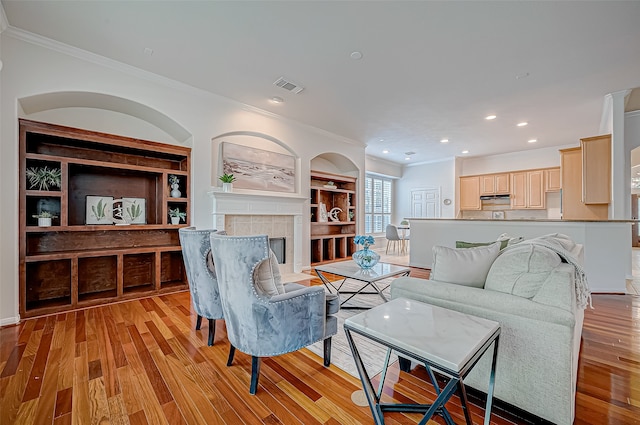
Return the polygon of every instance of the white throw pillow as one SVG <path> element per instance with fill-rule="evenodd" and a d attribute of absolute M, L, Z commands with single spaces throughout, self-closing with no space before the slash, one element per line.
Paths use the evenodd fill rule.
<path fill-rule="evenodd" d="M 254 283 L 257 289 L 266 295 L 273 296 L 285 293 L 284 286 L 282 282 L 278 261 L 274 253 L 270 249 L 270 256 L 259 264 L 254 271 Z"/>
<path fill-rule="evenodd" d="M 495 243 L 490 245 L 470 248 L 463 248 L 457 249 L 440 246 L 433 246 L 433 262 L 430 279 L 434 280 L 451 283 L 480 288 L 484 287 L 485 281 L 492 264 L 497 257 L 500 251 L 500 244 Z"/>

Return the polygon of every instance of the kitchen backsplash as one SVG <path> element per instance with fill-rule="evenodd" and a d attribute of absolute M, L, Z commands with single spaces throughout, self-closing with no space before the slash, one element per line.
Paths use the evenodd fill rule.
<path fill-rule="evenodd" d="M 546 209 L 542 210 L 533 209 L 511 210 L 508 201 L 488 202 L 483 202 L 483 209 L 479 211 L 462 211 L 461 218 L 470 219 L 490 219 L 494 218 L 494 212 L 504 212 L 504 219 L 561 219 L 561 200 L 559 192 L 550 192 L 546 194 Z"/>

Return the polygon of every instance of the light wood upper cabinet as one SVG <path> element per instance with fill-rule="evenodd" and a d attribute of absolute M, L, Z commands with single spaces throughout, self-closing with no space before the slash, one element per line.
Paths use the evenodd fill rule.
<path fill-rule="evenodd" d="M 511 209 L 545 209 L 544 170 L 534 170 L 532 171 L 526 171 L 511 173 Z"/>
<path fill-rule="evenodd" d="M 562 219 L 592 220 L 606 220 L 608 217 L 608 205 L 604 204 L 586 205 L 581 201 L 582 195 L 582 178 L 583 174 L 582 153 L 580 147 L 560 150 L 561 156 L 562 201 Z"/>
<path fill-rule="evenodd" d="M 480 195 L 480 176 L 474 176 L 472 177 L 460 177 L 460 210 L 481 210 Z"/>
<path fill-rule="evenodd" d="M 582 163 L 582 202 L 585 204 L 607 204 L 610 202 L 611 192 L 611 135 L 605 135 L 589 138 L 581 139 Z"/>
<path fill-rule="evenodd" d="M 480 178 L 480 195 L 483 196 L 490 195 L 509 194 L 509 173 L 503 173 L 501 174 L 492 174 L 479 176 Z"/>
<path fill-rule="evenodd" d="M 545 188 L 546 192 L 555 192 L 560 190 L 562 186 L 561 185 L 561 174 L 560 167 L 555 168 L 545 169 Z"/>

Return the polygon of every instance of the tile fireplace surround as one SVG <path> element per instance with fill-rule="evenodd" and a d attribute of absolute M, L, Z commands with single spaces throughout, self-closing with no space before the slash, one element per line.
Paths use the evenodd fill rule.
<path fill-rule="evenodd" d="M 280 195 L 273 196 L 245 193 L 213 191 L 208 193 L 212 196 L 212 227 L 219 230 L 225 230 L 230 234 L 236 236 L 258 234 L 266 234 L 271 237 L 286 237 L 286 263 L 280 267 L 283 273 L 302 272 L 302 246 L 303 214 L 308 206 L 308 197 Z"/>

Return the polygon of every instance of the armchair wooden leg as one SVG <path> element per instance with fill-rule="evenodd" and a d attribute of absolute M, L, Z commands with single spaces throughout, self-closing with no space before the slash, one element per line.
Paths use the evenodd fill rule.
<path fill-rule="evenodd" d="M 208 319 L 209 325 L 209 327 L 208 346 L 213 346 L 214 342 L 215 332 L 215 326 L 216 320 L 214 319 Z"/>
<path fill-rule="evenodd" d="M 232 345 L 230 345 L 229 354 L 227 364 L 227 366 L 231 366 L 232 364 L 235 352 L 235 347 Z"/>
<path fill-rule="evenodd" d="M 257 390 L 260 371 L 260 357 L 252 356 L 252 369 L 250 389 L 250 394 L 255 395 Z"/>
<path fill-rule="evenodd" d="M 201 328 L 202 318 L 202 316 L 198 315 L 197 318 L 196 325 L 195 329 L 198 330 L 202 329 Z"/>
<path fill-rule="evenodd" d="M 331 358 L 331 337 L 325 339 L 323 343 L 324 345 L 324 364 L 325 368 L 330 366 Z"/>
<path fill-rule="evenodd" d="M 387 242 L 385 254 L 388 254 L 389 246 L 391 241 L 389 240 L 387 240 Z"/>

